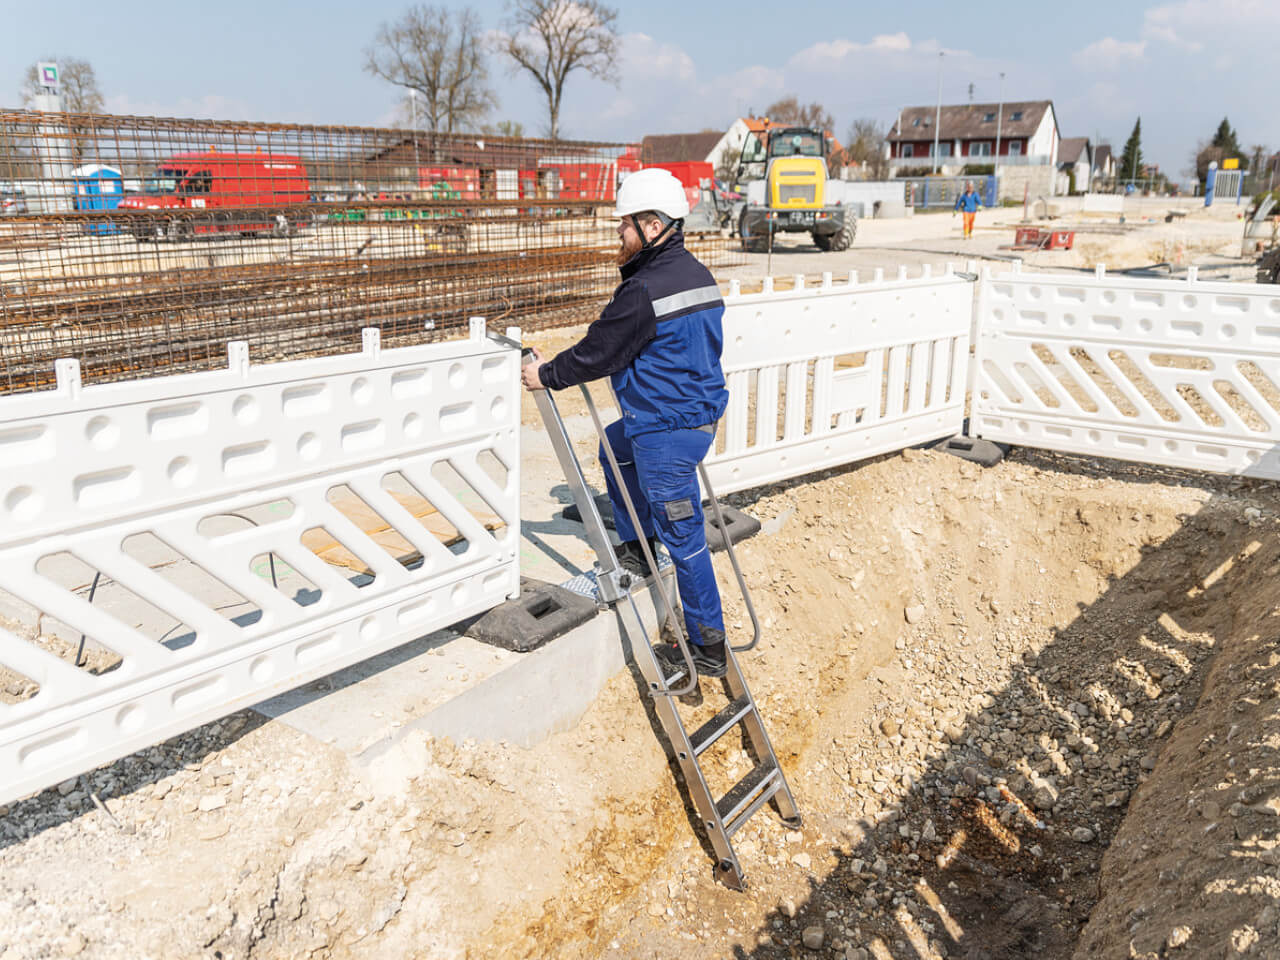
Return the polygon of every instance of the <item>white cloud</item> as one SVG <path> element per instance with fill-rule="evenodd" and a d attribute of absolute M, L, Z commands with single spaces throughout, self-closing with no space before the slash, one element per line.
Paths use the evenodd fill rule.
<path fill-rule="evenodd" d="M 567 89 L 562 127 L 568 136 L 612 137 L 632 141 L 650 133 L 690 132 L 705 129 L 724 129 L 737 114 L 753 107 L 760 109 L 785 91 L 785 74 L 779 69 L 761 65 L 747 66 L 731 73 L 709 77 L 700 76 L 692 56 L 682 48 L 642 33 L 623 34 L 618 61 L 619 86 L 615 87 L 578 75 L 570 79 Z"/>
<path fill-rule="evenodd" d="M 1178 2 L 1151 7 L 1144 12 L 1142 34 L 1188 53 L 1198 53 L 1205 50 L 1207 40 L 1220 40 L 1230 48 L 1250 37 L 1266 36 L 1274 40 L 1273 30 L 1280 28 L 1280 5 L 1271 0 L 1182 0 Z"/>
<path fill-rule="evenodd" d="M 889 50 L 906 50 L 911 48 L 911 42 L 906 32 L 899 32 L 894 34 L 884 35 L 876 35 L 870 44 L 871 48 Z"/>
<path fill-rule="evenodd" d="M 1107 36 L 1083 48 L 1072 55 L 1072 60 L 1080 67 L 1105 70 L 1125 66 L 1142 61 L 1145 57 L 1147 40 L 1123 41 Z"/>

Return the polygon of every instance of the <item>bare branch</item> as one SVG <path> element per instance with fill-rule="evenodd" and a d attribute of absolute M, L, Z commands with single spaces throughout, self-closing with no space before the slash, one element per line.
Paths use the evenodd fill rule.
<path fill-rule="evenodd" d="M 617 11 L 595 0 L 514 0 L 507 22 L 507 31 L 501 36 L 499 48 L 511 61 L 515 70 L 529 72 L 547 98 L 550 138 L 559 138 L 559 120 L 564 88 L 568 76 L 575 70 L 581 70 L 599 79 L 614 83 L 618 81 L 617 64 L 619 40 L 616 30 Z"/>
<path fill-rule="evenodd" d="M 365 70 L 373 75 L 421 95 L 423 126 L 432 133 L 451 132 L 467 126 L 478 127 L 487 113 L 496 106 L 496 99 L 488 84 L 488 73 L 478 17 L 472 10 L 455 11 L 428 5 L 418 5 L 408 9 L 398 21 L 379 25 L 373 46 L 365 50 Z"/>
<path fill-rule="evenodd" d="M 833 125 L 831 114 L 818 102 L 803 105 L 799 103 L 798 98 L 794 95 L 790 95 L 770 105 L 765 114 L 772 122 L 792 124 L 811 127 L 825 131 L 830 130 Z"/>

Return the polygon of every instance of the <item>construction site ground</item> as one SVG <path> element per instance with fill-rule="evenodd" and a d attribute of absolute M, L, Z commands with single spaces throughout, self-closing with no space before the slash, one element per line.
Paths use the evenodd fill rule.
<path fill-rule="evenodd" d="M 765 634 L 743 665 L 805 820 L 793 831 L 763 810 L 734 838 L 750 887 L 738 894 L 713 883 L 710 855 L 634 671 L 618 671 L 574 717 L 534 743 L 435 737 L 411 722 L 445 697 L 488 680 L 520 656 L 440 634 L 396 657 L 401 686 L 379 689 L 379 666 L 320 681 L 304 693 L 311 710 L 322 714 L 344 695 L 344 736 L 323 736 L 285 711 L 244 711 L 52 788 L 0 811 L 0 957 L 168 957 L 675 958 L 1075 958 L 1280 956 L 1280 587 L 1280 494 L 1272 483 L 1018 450 L 991 469 L 916 449 L 727 498 L 764 524 L 738 551 Z M 774 274 L 840 272 L 1003 253 L 1014 229 L 985 222 L 966 245 L 950 215 L 862 223 L 855 248 L 841 255 L 774 251 Z M 1099 260 L 1117 269 L 1156 263 L 1155 243 L 1185 244 L 1187 262 L 1220 262 L 1239 252 L 1239 221 L 1195 209 L 1183 220 L 1098 235 Z M 546 451 L 527 443 L 522 484 L 545 504 L 526 513 L 525 537 L 546 580 L 586 563 L 579 535 L 551 520 L 561 505 Z M 750 761 L 736 741 L 708 755 L 707 770 L 721 788 L 746 772 Z M 585 457 L 591 438 L 580 397 L 561 394 L 562 409 Z M 701 702 L 685 708 L 694 724 L 724 703 L 718 683 L 703 680 Z M 747 639 L 743 603 L 725 589 L 731 640 Z M 581 329 L 544 331 L 529 339 L 548 353 L 570 343 Z M 361 731 L 391 746 L 363 761 Z M 527 438 L 541 429 L 528 397 L 522 414 Z M 760 276 L 767 255 L 751 255 L 741 277 Z M 1033 254 L 1037 257 L 1086 257 L 1081 234 L 1074 252 Z M 723 586 L 733 579 L 722 553 L 715 562 Z"/>

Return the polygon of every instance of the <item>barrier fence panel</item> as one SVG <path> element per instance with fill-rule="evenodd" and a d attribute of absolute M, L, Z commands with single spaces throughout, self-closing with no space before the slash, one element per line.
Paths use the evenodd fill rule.
<path fill-rule="evenodd" d="M 1081 278 L 1015 272 L 984 277 L 980 285 L 977 359 L 972 402 L 971 433 L 984 438 L 1062 451 L 1204 470 L 1280 478 L 1280 288 L 1268 285 L 1198 281 L 1193 274 L 1189 280 L 1141 279 L 1107 275 L 1101 267 L 1095 277 Z"/>
<path fill-rule="evenodd" d="M 519 592 L 519 350 L 487 339 L 482 321 L 472 321 L 470 339 L 382 350 L 377 329 L 366 330 L 362 352 L 252 367 L 244 344 L 231 343 L 228 370 L 82 387 L 76 361 L 59 362 L 57 390 L 0 398 L 0 742 L 1 804 L 484 610 Z"/>
<path fill-rule="evenodd" d="M 854 272 L 847 283 L 833 284 L 828 273 L 819 287 L 805 287 L 803 277 L 796 277 L 793 291 L 775 292 L 769 279 L 761 293 L 740 295 L 736 281 L 725 301 L 723 366 L 731 399 L 706 466 L 717 494 L 793 477 L 958 433 L 962 427 L 974 284 L 950 272 L 934 276 L 926 266 L 923 276 L 885 281 L 879 269 L 870 283 L 858 283 Z"/>

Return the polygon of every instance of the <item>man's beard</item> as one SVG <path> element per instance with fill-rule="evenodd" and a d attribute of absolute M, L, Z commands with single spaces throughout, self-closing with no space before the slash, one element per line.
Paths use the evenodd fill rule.
<path fill-rule="evenodd" d="M 642 249 L 642 241 L 634 230 L 630 230 L 620 239 L 620 243 L 616 258 L 617 265 L 621 266 L 627 262 Z"/>

